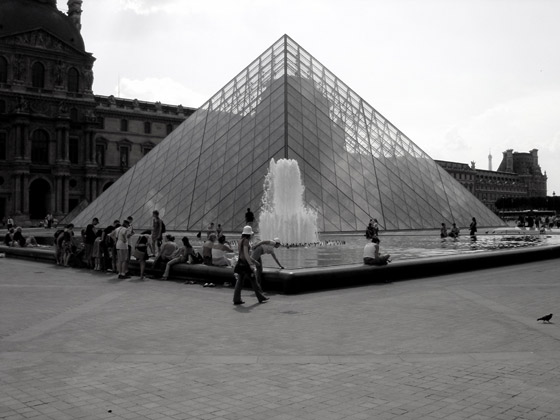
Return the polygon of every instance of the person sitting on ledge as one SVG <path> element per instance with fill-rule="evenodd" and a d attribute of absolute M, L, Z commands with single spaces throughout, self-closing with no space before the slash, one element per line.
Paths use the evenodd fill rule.
<path fill-rule="evenodd" d="M 12 246 L 16 246 L 25 247 L 27 246 L 34 247 L 38 246 L 37 242 L 34 236 L 24 237 L 22 232 L 22 228 L 21 227 L 17 227 L 14 234 L 13 238 L 13 242 Z"/>
<path fill-rule="evenodd" d="M 7 246 L 12 246 L 12 242 L 14 241 L 14 237 L 15 231 L 13 228 L 10 228 L 6 234 L 4 238 L 4 244 Z"/>
<path fill-rule="evenodd" d="M 379 249 L 379 245 L 380 241 L 378 237 L 374 236 L 371 242 L 367 243 L 364 248 L 363 260 L 365 265 L 386 265 L 390 260 L 390 255 L 380 255 Z"/>
<path fill-rule="evenodd" d="M 211 266 L 212 264 L 212 249 L 214 244 L 216 240 L 216 234 L 214 233 L 210 233 L 207 240 L 204 243 L 202 249 L 203 264 Z"/>
<path fill-rule="evenodd" d="M 226 253 L 232 253 L 234 252 L 226 242 L 226 237 L 222 234 L 218 239 L 218 243 L 215 243 L 212 247 L 211 254 L 212 252 L 212 257 L 211 261 L 213 266 L 226 267 L 231 267 L 231 261 L 226 257 Z"/>
<path fill-rule="evenodd" d="M 458 238 L 460 234 L 460 230 L 456 225 L 456 223 L 453 223 L 452 226 L 450 233 L 449 232 L 449 237 L 456 239 L 458 239 Z"/>
<path fill-rule="evenodd" d="M 445 223 L 440 224 L 442 225 L 440 231 L 440 236 L 443 240 L 444 239 L 448 236 L 447 228 Z"/>
<path fill-rule="evenodd" d="M 157 255 L 153 263 L 153 270 L 161 270 L 160 265 L 165 264 L 171 260 L 173 255 L 178 248 L 175 242 L 174 243 L 175 239 L 172 235 L 168 234 L 165 237 L 165 242 L 161 246 Z"/>
<path fill-rule="evenodd" d="M 162 277 L 163 280 L 167 280 L 169 276 L 172 266 L 182 263 L 187 263 L 188 257 L 194 253 L 193 249 L 187 237 L 183 237 L 182 240 L 183 245 L 176 250 L 171 256 L 171 259 L 166 265 L 165 271 Z"/>

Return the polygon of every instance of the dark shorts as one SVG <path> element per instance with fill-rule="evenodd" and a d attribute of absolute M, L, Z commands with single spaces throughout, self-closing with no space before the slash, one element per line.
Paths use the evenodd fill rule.
<path fill-rule="evenodd" d="M 387 265 L 387 263 L 388 257 L 384 256 L 379 258 L 364 257 L 363 262 L 364 260 L 364 264 L 369 265 Z"/>

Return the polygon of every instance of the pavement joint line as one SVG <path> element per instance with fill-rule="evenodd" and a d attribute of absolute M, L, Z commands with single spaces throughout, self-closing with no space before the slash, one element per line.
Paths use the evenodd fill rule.
<path fill-rule="evenodd" d="M 74 308 L 68 310 L 58 315 L 40 322 L 23 330 L 3 338 L 1 341 L 10 342 L 22 342 L 27 341 L 42 335 L 60 326 L 94 310 L 98 310 L 102 306 L 117 298 L 125 293 L 124 291 L 114 291 L 100 296 Z"/>
<path fill-rule="evenodd" d="M 450 292 L 475 303 L 497 313 L 509 318 L 541 333 L 552 337 L 560 341 L 560 330 L 557 328 L 550 328 L 555 326 L 553 323 L 544 325 L 548 327 L 546 329 L 538 327 L 542 325 L 542 323 L 536 321 L 537 316 L 530 318 L 527 316 L 518 314 L 516 311 L 509 307 L 501 304 L 491 299 L 486 298 L 480 294 L 459 288 L 447 288 Z"/>
<path fill-rule="evenodd" d="M 530 351 L 451 353 L 417 353 L 346 355 L 193 355 L 166 353 L 134 353 L 130 354 L 114 353 L 58 352 L 10 351 L 0 351 L 0 360 L 49 360 L 84 361 L 99 361 L 121 363 L 147 363 L 154 364 L 162 363 L 183 364 L 196 363 L 221 365 L 226 364 L 307 364 L 311 365 L 322 364 L 355 364 L 364 363 L 391 364 L 397 362 L 421 363 L 428 362 L 449 363 L 498 360 L 507 361 L 560 359 L 560 350 L 558 351 L 537 352 Z"/>

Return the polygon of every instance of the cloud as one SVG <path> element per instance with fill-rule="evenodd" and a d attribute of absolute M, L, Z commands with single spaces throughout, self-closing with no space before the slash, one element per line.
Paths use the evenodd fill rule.
<path fill-rule="evenodd" d="M 537 91 L 494 106 L 465 122 L 463 126 L 458 128 L 465 138 L 476 145 L 508 145 L 508 148 L 515 148 L 522 145 L 533 144 L 535 148 L 553 151 L 557 150 L 557 144 L 556 137 L 560 129 L 560 120 L 557 115 L 560 108 L 560 89 L 553 89 L 544 91 Z"/>
<path fill-rule="evenodd" d="M 126 78 L 120 79 L 119 92 L 120 97 L 133 99 L 134 98 L 152 102 L 159 101 L 168 104 L 189 106 L 196 107 L 200 106 L 209 98 L 204 95 L 189 88 L 181 83 L 169 78 L 149 78 L 138 80 Z"/>
<path fill-rule="evenodd" d="M 458 124 L 447 131 L 444 136 L 444 142 L 450 149 L 444 159 L 465 162 L 472 160 L 477 161 L 477 167 L 481 169 L 487 169 L 488 155 L 490 150 L 493 156 L 493 169 L 496 170 L 502 159 L 502 152 L 509 149 L 519 152 L 527 152 L 534 148 L 539 150 L 539 164 L 543 172 L 547 172 L 549 178 L 548 187 L 549 194 L 560 189 L 560 169 L 557 164 L 560 159 L 560 120 L 557 113 L 560 108 L 560 88 L 535 91 L 514 99 L 496 104 L 480 113 Z M 457 152 L 453 153 L 453 144 L 462 143 L 459 149 L 462 157 L 458 157 Z"/>
<path fill-rule="evenodd" d="M 123 10 L 130 10 L 138 14 L 143 15 L 147 15 L 159 12 L 170 12 L 174 8 L 176 1 L 174 0 L 159 0 L 156 2 L 152 0 L 120 0 L 119 7 Z"/>

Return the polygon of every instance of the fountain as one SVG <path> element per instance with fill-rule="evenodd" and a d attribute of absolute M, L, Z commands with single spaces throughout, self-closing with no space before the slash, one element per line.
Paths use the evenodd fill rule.
<path fill-rule="evenodd" d="M 297 160 L 291 159 L 280 159 L 276 162 L 271 158 L 268 172 L 263 185 L 264 190 L 259 218 L 259 230 L 261 239 L 271 239 L 278 236 L 284 244 L 306 244 L 318 242 L 317 225 L 317 211 L 306 206 L 303 200 L 304 189 Z"/>

